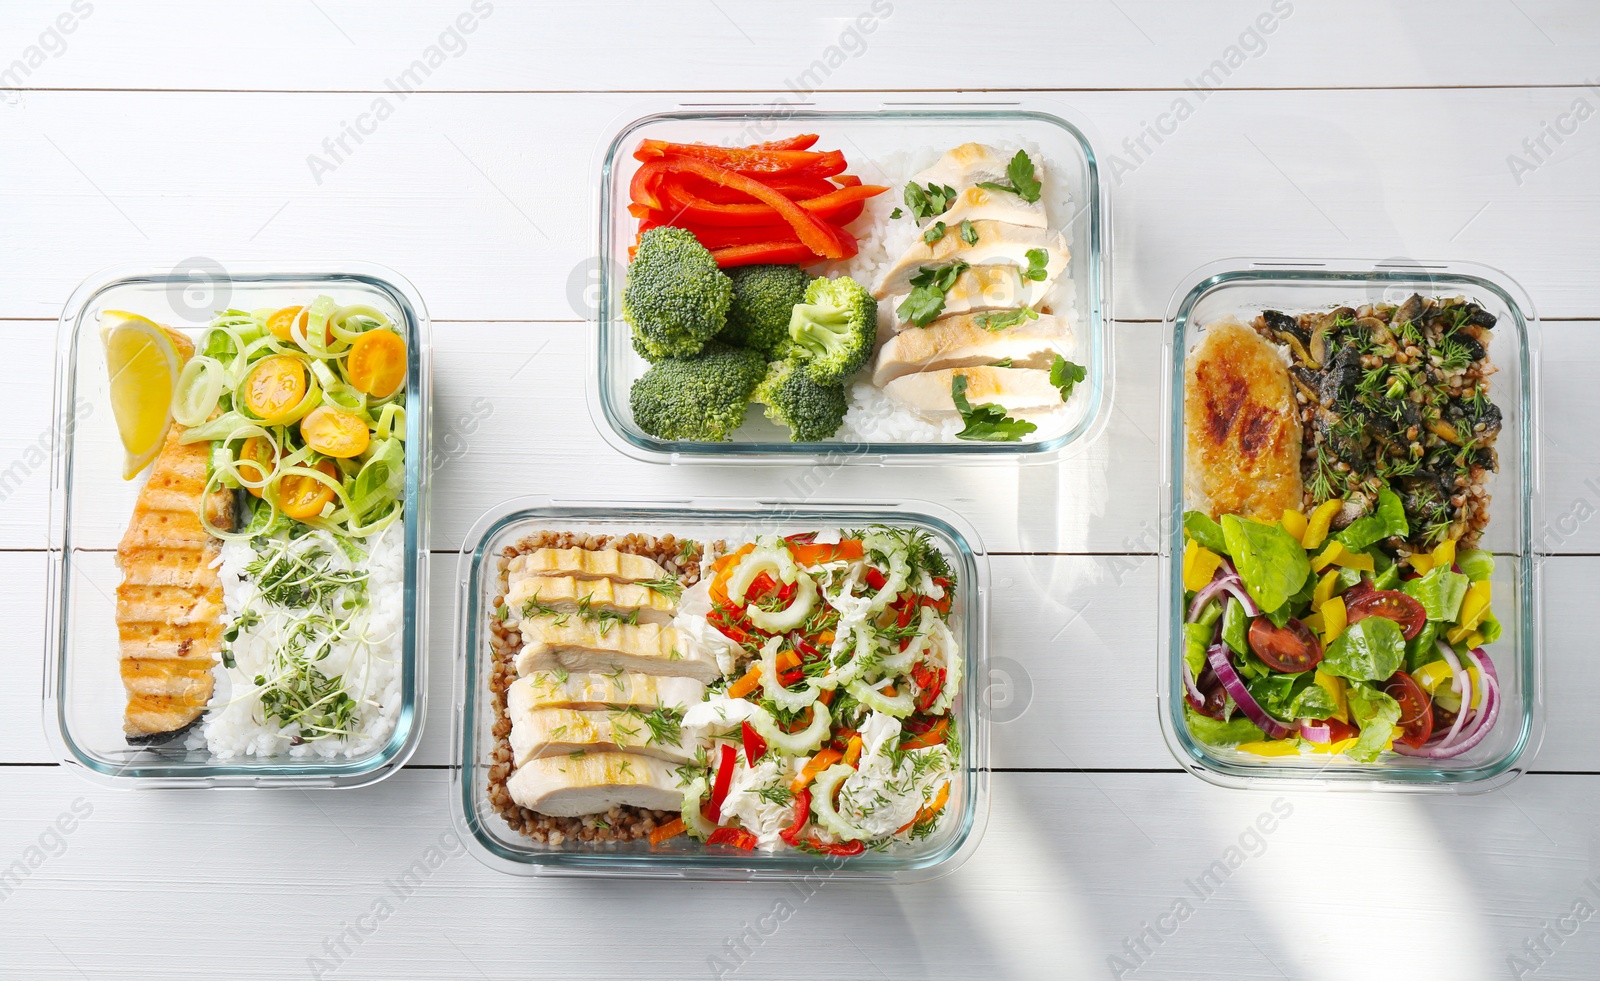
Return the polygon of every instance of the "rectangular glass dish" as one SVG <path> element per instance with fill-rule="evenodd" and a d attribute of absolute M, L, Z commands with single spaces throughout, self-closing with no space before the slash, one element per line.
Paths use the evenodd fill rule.
<path fill-rule="evenodd" d="M 460 554 L 456 622 L 454 757 L 451 812 L 457 829 L 475 856 L 490 867 L 512 874 L 746 879 L 798 877 L 823 871 L 834 877 L 869 880 L 917 881 L 948 873 L 970 856 L 982 836 L 989 807 L 988 720 L 972 687 L 987 676 L 986 624 L 989 567 L 978 538 L 959 516 L 931 504 L 815 503 L 796 505 L 729 499 L 575 502 L 530 497 L 509 501 L 483 515 L 468 534 Z M 745 852 L 726 847 L 709 847 L 682 835 L 654 847 L 644 839 L 600 844 L 568 839 L 558 844 L 537 842 L 513 829 L 489 802 L 489 761 L 496 748 L 494 696 L 489 687 L 494 655 L 486 624 L 497 591 L 502 550 L 535 531 L 568 531 L 587 534 L 669 534 L 704 541 L 864 526 L 872 523 L 926 530 L 949 559 L 959 579 L 950 625 L 964 647 L 964 688 L 951 707 L 963 747 L 947 806 L 956 808 L 934 833 L 918 841 L 839 860 L 791 849 Z"/>
<path fill-rule="evenodd" d="M 62 421 L 54 433 L 43 708 L 45 731 L 62 763 L 96 781 L 120 787 L 354 787 L 376 782 L 398 770 L 418 745 L 423 725 L 426 678 L 427 495 L 431 341 L 426 310 L 412 285 L 380 266 L 346 263 L 334 271 L 299 271 L 242 263 L 223 266 L 210 260 L 191 260 L 170 271 L 123 267 L 104 271 L 83 282 L 66 305 L 59 324 L 53 418 Z M 403 632 L 400 672 L 400 704 L 390 736 L 377 750 L 350 758 L 282 755 L 216 758 L 206 748 L 185 748 L 183 739 L 161 746 L 129 746 L 121 726 L 127 698 L 118 670 L 117 549 L 143 481 L 121 479 L 123 452 L 110 402 L 106 351 L 97 326 L 102 310 L 128 310 L 194 338 L 206 328 L 216 311 L 305 304 L 321 293 L 340 303 L 375 306 L 403 331 L 409 353 L 406 378 Z"/>
<path fill-rule="evenodd" d="M 1175 291 L 1166 315 L 1162 410 L 1168 422 L 1163 435 L 1162 501 L 1167 502 L 1162 548 L 1159 715 L 1169 747 L 1182 766 L 1210 782 L 1239 788 L 1286 780 L 1298 788 L 1479 792 L 1501 786 L 1529 767 L 1542 734 L 1543 711 L 1540 684 L 1540 556 L 1535 550 L 1533 529 L 1539 526 L 1539 330 L 1532 303 L 1517 283 L 1495 269 L 1469 263 L 1442 263 L 1232 259 L 1202 267 Z M 1207 325 L 1231 315 L 1248 324 L 1265 309 L 1292 314 L 1366 304 L 1402 303 L 1415 292 L 1427 297 L 1467 296 L 1497 318 L 1486 354 L 1498 371 L 1489 376 L 1489 395 L 1502 412 L 1502 429 L 1496 442 L 1499 471 L 1488 476 L 1490 518 L 1479 547 L 1494 552 L 1493 607 L 1504 628 L 1503 637 L 1487 647 L 1498 670 L 1502 698 L 1493 729 L 1475 747 L 1454 758 L 1428 759 L 1385 753 L 1374 763 L 1358 763 L 1341 756 L 1263 756 L 1202 744 L 1190 734 L 1184 718 L 1185 695 L 1181 673 L 1185 595 L 1179 558 L 1184 552 L 1185 472 L 1184 390 L 1186 357 Z"/>
<path fill-rule="evenodd" d="M 1086 126 L 1063 107 L 1046 101 L 898 102 L 882 97 L 830 96 L 816 104 L 672 105 L 623 122 L 603 145 L 599 158 L 597 331 L 591 348 L 590 407 L 597 428 L 614 447 L 633 458 L 657 462 L 802 464 L 820 459 L 865 464 L 927 463 L 956 458 L 966 462 L 1050 461 L 1098 431 L 1109 411 L 1111 376 L 1110 194 Z M 849 162 L 849 172 L 867 182 L 891 186 L 879 199 L 899 204 L 907 176 L 900 176 L 916 152 L 931 149 L 939 153 L 966 142 L 1036 146 L 1071 198 L 1071 215 L 1050 215 L 1051 229 L 1063 226 L 1070 257 L 1063 279 L 1070 282 L 1071 359 L 1088 369 L 1064 410 L 1041 421 L 1040 431 L 1022 442 L 789 442 L 788 432 L 753 407 L 730 443 L 659 439 L 639 429 L 629 406 L 630 387 L 649 365 L 632 350 L 629 326 L 621 315 L 621 296 L 638 221 L 628 212 L 630 178 L 641 165 L 631 154 L 641 139 L 744 145 L 800 132 L 821 134 L 816 148 L 841 148 Z"/>

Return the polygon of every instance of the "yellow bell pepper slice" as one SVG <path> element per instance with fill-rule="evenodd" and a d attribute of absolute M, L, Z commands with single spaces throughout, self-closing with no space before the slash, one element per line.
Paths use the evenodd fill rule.
<path fill-rule="evenodd" d="M 1324 672 L 1319 668 L 1314 673 L 1314 682 L 1328 692 L 1334 702 L 1336 709 L 1333 716 L 1343 722 L 1349 723 L 1348 702 L 1346 693 L 1347 689 L 1344 679 Z"/>
<path fill-rule="evenodd" d="M 1320 574 L 1340 556 L 1345 553 L 1346 549 L 1341 542 L 1334 540 L 1319 554 L 1311 559 L 1310 564 L 1312 571 Z"/>
<path fill-rule="evenodd" d="M 1308 551 L 1317 548 L 1326 540 L 1333 518 L 1339 513 L 1343 505 L 1341 500 L 1335 499 L 1324 502 L 1315 509 L 1309 518 L 1306 530 L 1300 541 Z"/>
<path fill-rule="evenodd" d="M 1407 561 L 1418 574 L 1425 574 L 1431 570 L 1435 564 L 1434 560 L 1431 554 L 1425 553 L 1417 553 L 1408 557 Z"/>
<path fill-rule="evenodd" d="M 1338 566 L 1369 573 L 1375 573 L 1375 562 L 1372 556 L 1364 553 L 1356 553 L 1345 551 L 1333 562 Z"/>
<path fill-rule="evenodd" d="M 1339 582 L 1339 573 L 1333 569 L 1322 576 L 1314 590 L 1312 601 L 1313 608 L 1319 609 L 1334 596 L 1334 592 Z"/>
<path fill-rule="evenodd" d="M 1324 618 L 1321 612 L 1310 613 L 1300 621 L 1309 629 L 1318 634 L 1322 632 L 1324 625 Z"/>
<path fill-rule="evenodd" d="M 1243 743 L 1236 747 L 1239 751 L 1263 757 L 1275 757 L 1296 756 L 1300 755 L 1300 748 L 1298 743 L 1290 738 L 1281 740 L 1261 740 Z"/>
<path fill-rule="evenodd" d="M 1456 548 L 1456 540 L 1448 539 L 1439 544 L 1433 551 L 1431 557 L 1433 566 L 1448 569 L 1455 564 Z"/>
<path fill-rule="evenodd" d="M 1298 540 L 1303 540 L 1308 524 L 1308 519 L 1303 513 L 1297 510 L 1289 509 L 1283 512 L 1282 525 L 1288 534 Z"/>
<path fill-rule="evenodd" d="M 1456 627 L 1447 633 L 1447 639 L 1452 643 L 1460 643 L 1467 639 L 1476 629 L 1490 609 L 1492 594 L 1492 587 L 1490 582 L 1486 580 L 1471 584 L 1467 591 L 1459 612 Z"/>
<path fill-rule="evenodd" d="M 1325 744 L 1309 743 L 1310 748 L 1313 753 L 1335 755 L 1342 754 L 1357 742 L 1357 737 L 1352 737 L 1345 739 Z"/>
<path fill-rule="evenodd" d="M 1183 583 L 1186 590 L 1199 591 L 1211 582 L 1222 561 L 1221 556 L 1202 546 L 1191 539 L 1186 547 L 1183 562 Z"/>
<path fill-rule="evenodd" d="M 1323 621 L 1322 634 L 1322 642 L 1325 647 L 1333 642 L 1345 629 L 1347 625 L 1347 610 L 1342 597 L 1333 597 L 1320 607 L 1320 613 Z"/>

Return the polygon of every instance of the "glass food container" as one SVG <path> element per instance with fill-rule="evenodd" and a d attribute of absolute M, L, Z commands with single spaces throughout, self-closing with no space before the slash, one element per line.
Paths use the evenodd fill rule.
<path fill-rule="evenodd" d="M 968 858 L 982 837 L 989 806 L 989 725 L 972 685 L 987 677 L 986 625 L 989 565 L 978 538 L 962 518 L 933 504 L 809 503 L 799 505 L 719 498 L 673 501 L 576 502 L 531 497 L 511 500 L 485 513 L 468 533 L 460 555 L 456 621 L 457 646 L 452 815 L 457 829 L 475 856 L 492 868 L 518 875 L 624 876 L 712 879 L 770 879 L 822 874 L 846 879 L 921 881 L 949 872 Z M 600 844 L 569 839 L 557 844 L 539 843 L 510 828 L 488 799 L 489 760 L 495 749 L 493 696 L 488 686 L 493 654 L 485 626 L 498 590 L 501 550 L 535 531 L 568 531 L 586 534 L 670 534 L 699 541 L 749 541 L 753 536 L 860 527 L 871 523 L 926 530 L 946 555 L 959 579 L 950 624 L 964 651 L 964 688 L 951 709 L 963 751 L 950 794 L 951 816 L 927 839 L 841 860 L 788 849 L 772 853 L 705 846 L 683 835 L 653 847 L 645 840 Z"/>
<path fill-rule="evenodd" d="M 1161 652 L 1158 695 L 1161 723 L 1170 748 L 1183 767 L 1213 784 L 1247 788 L 1269 782 L 1292 783 L 1296 788 L 1479 792 L 1501 786 L 1529 767 L 1542 734 L 1539 583 L 1542 556 L 1535 551 L 1533 532 L 1539 521 L 1539 329 L 1532 302 L 1519 285 L 1500 271 L 1472 263 L 1231 259 L 1202 267 L 1175 291 L 1165 318 L 1163 409 L 1165 416 L 1162 491 L 1167 510 L 1162 549 Z M 1414 293 L 1445 297 L 1464 295 L 1498 318 L 1487 354 L 1498 370 L 1490 378 L 1490 396 L 1504 417 L 1497 443 L 1499 472 L 1490 476 L 1491 516 L 1480 545 L 1494 553 L 1493 604 L 1505 630 L 1500 640 L 1486 647 L 1498 671 L 1502 697 L 1498 719 L 1485 739 L 1461 756 L 1426 760 L 1385 752 L 1376 763 L 1362 764 L 1337 756 L 1264 757 L 1202 744 L 1190 735 L 1184 719 L 1185 697 L 1180 672 L 1185 600 L 1178 557 L 1183 553 L 1185 357 L 1208 324 L 1231 315 L 1248 324 L 1265 309 L 1297 313 L 1373 303 L 1401 303 Z"/>
<path fill-rule="evenodd" d="M 171 270 L 119 267 L 91 276 L 70 297 L 59 324 L 53 418 L 63 421 L 54 433 L 43 711 L 46 732 L 62 763 L 95 781 L 121 787 L 265 787 L 342 788 L 371 784 L 397 771 L 415 750 L 422 732 L 426 675 L 427 495 L 431 341 L 426 310 L 414 287 L 387 268 L 350 262 L 328 272 L 191 260 Z M 97 324 L 102 310 L 127 310 L 197 338 L 217 311 L 303 304 L 324 293 L 342 304 L 365 304 L 378 308 L 403 330 L 410 356 L 407 370 L 403 633 L 399 711 L 390 738 L 374 752 L 352 758 L 269 756 L 214 757 L 205 747 L 185 748 L 186 739 L 155 747 L 130 747 L 122 730 L 126 696 L 119 672 L 116 588 L 121 579 L 115 550 L 131 516 L 142 480 L 121 480 L 123 452 L 111 408 L 105 349 Z"/>
<path fill-rule="evenodd" d="M 864 464 L 1049 461 L 1097 433 L 1109 413 L 1111 378 L 1110 191 L 1085 124 L 1062 106 L 1034 98 L 927 102 L 897 101 L 891 96 L 830 96 L 818 102 L 660 106 L 620 124 L 599 153 L 598 323 L 591 355 L 590 408 L 598 429 L 614 447 L 633 458 L 658 462 L 802 464 L 819 460 Z M 875 200 L 900 205 L 905 182 L 949 149 L 968 142 L 1026 146 L 1061 183 L 1071 201 L 1051 203 L 1050 228 L 1063 229 L 1071 258 L 1064 274 L 1073 339 L 1070 358 L 1088 370 L 1063 411 L 1039 420 L 1040 429 L 1022 442 L 789 442 L 789 431 L 769 420 L 754 406 L 729 443 L 663 440 L 644 433 L 634 422 L 629 403 L 630 387 L 650 366 L 632 350 L 629 326 L 621 314 L 621 295 L 638 222 L 628 211 L 630 179 L 641 164 L 631 154 L 642 139 L 741 145 L 800 133 L 820 133 L 817 149 L 841 149 L 849 163 L 848 173 L 891 188 Z M 841 274 L 836 263 L 807 269 L 814 274 Z M 871 254 L 874 237 L 861 232 L 863 255 Z"/>

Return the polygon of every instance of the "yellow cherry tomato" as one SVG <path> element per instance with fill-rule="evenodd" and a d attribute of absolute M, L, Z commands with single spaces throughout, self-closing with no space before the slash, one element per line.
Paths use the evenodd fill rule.
<path fill-rule="evenodd" d="M 260 437 L 251 437 L 246 440 L 241 449 L 236 467 L 242 477 L 254 481 L 265 481 L 276 469 L 279 456 L 268 441 Z M 247 491 L 258 498 L 262 497 L 262 487 L 246 487 Z"/>
<path fill-rule="evenodd" d="M 291 518 L 304 521 L 320 514 L 324 506 L 335 498 L 333 488 L 311 477 L 297 474 L 291 474 L 280 479 L 278 487 L 280 510 Z M 317 462 L 314 468 L 337 482 L 340 475 L 336 464 L 330 458 Z"/>
<path fill-rule="evenodd" d="M 281 340 L 294 342 L 291 327 L 297 324 L 303 337 L 309 324 L 309 311 L 300 305 L 280 308 L 268 317 L 266 326 L 270 333 Z M 335 338 L 330 325 L 325 330 L 324 345 L 331 344 Z"/>
<path fill-rule="evenodd" d="M 352 385 L 359 390 L 376 398 L 388 398 L 405 382 L 407 366 L 407 350 L 405 341 L 398 333 L 383 329 L 372 329 L 358 336 L 352 345 L 346 364 L 346 371 Z"/>
<path fill-rule="evenodd" d="M 300 403 L 306 394 L 308 385 L 307 368 L 299 358 L 286 356 L 272 356 L 257 362 L 246 378 L 244 388 L 244 400 L 247 407 L 262 419 L 272 420 L 283 416 Z"/>
<path fill-rule="evenodd" d="M 366 422 L 353 414 L 328 405 L 322 405 L 311 411 L 300 423 L 300 432 L 307 445 L 319 453 L 329 457 L 348 458 L 357 456 L 367 449 L 370 441 L 370 435 Z"/>

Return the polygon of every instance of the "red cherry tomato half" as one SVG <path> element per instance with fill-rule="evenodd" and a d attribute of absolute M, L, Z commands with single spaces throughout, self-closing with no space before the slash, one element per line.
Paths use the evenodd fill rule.
<path fill-rule="evenodd" d="M 1395 673 L 1385 684 L 1384 691 L 1399 703 L 1401 714 L 1396 724 L 1401 728 L 1401 733 L 1395 737 L 1397 741 L 1413 748 L 1421 748 L 1433 733 L 1434 721 L 1431 699 L 1416 681 L 1404 671 Z"/>
<path fill-rule="evenodd" d="M 1224 687 L 1212 668 L 1208 665 L 1197 680 L 1197 687 L 1204 696 L 1204 702 L 1198 702 L 1186 691 L 1185 697 L 1191 707 L 1197 712 L 1208 717 L 1221 721 L 1225 719 L 1227 696 Z"/>
<path fill-rule="evenodd" d="M 1408 640 L 1414 639 L 1423 629 L 1427 618 L 1425 608 L 1416 600 L 1403 592 L 1392 590 L 1374 590 L 1361 593 L 1353 599 L 1346 597 L 1346 609 L 1347 623 L 1352 624 L 1369 617 L 1378 616 L 1392 620 L 1401 627 L 1404 637 Z"/>
<path fill-rule="evenodd" d="M 1359 731 L 1355 726 L 1334 718 L 1330 718 L 1322 721 L 1330 730 L 1330 742 L 1335 743 L 1358 735 Z"/>
<path fill-rule="evenodd" d="M 1320 642 L 1312 631 L 1297 619 L 1290 618 L 1283 627 L 1276 626 L 1264 615 L 1253 620 L 1248 632 L 1248 646 L 1270 669 L 1286 673 L 1299 673 L 1312 669 L 1322 660 L 1323 654 Z"/>

